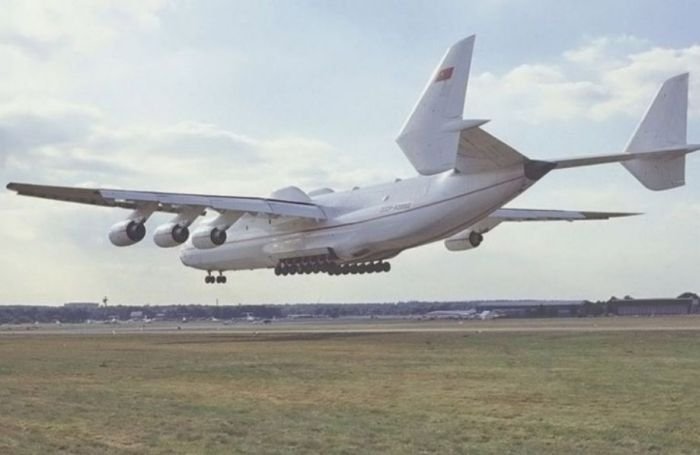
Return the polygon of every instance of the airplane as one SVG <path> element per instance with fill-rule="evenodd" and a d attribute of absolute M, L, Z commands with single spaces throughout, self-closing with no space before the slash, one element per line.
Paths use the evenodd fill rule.
<path fill-rule="evenodd" d="M 473 319 L 477 317 L 479 313 L 474 309 L 467 310 L 437 310 L 426 313 L 423 317 L 430 320 L 439 319 Z"/>
<path fill-rule="evenodd" d="M 496 310 L 484 310 L 478 314 L 478 318 L 481 320 L 490 320 L 502 317 L 502 313 L 501 313 Z"/>
<path fill-rule="evenodd" d="M 294 185 L 275 191 L 267 198 L 52 186 L 11 182 L 6 187 L 20 195 L 132 210 L 127 217 L 110 228 L 109 238 L 115 246 L 131 246 L 146 237 L 145 223 L 154 212 L 172 213 L 175 217 L 155 229 L 153 239 L 160 248 L 181 246 L 180 258 L 183 265 L 207 272 L 204 283 L 226 283 L 225 271 L 273 269 L 277 276 L 322 273 L 332 276 L 390 271 L 389 260 L 406 250 L 442 240 L 449 251 L 464 251 L 480 246 L 485 234 L 503 222 L 601 220 L 638 214 L 622 213 L 503 208 L 550 172 L 570 168 L 619 162 L 645 187 L 656 192 L 685 185 L 685 158 L 700 147 L 687 142 L 688 73 L 665 80 L 622 153 L 550 160 L 530 159 L 482 128 L 488 120 L 462 118 L 475 38 L 473 34 L 448 48 L 395 141 L 418 173 L 410 178 L 343 192 L 324 188 L 306 193 Z M 190 235 L 190 226 L 209 211 L 217 213 L 199 222 Z"/>

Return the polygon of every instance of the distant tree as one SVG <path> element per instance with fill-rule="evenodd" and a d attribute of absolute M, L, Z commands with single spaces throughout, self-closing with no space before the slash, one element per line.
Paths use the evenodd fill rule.
<path fill-rule="evenodd" d="M 683 299 L 691 299 L 700 300 L 700 298 L 698 295 L 698 294 L 691 292 L 685 292 L 680 295 L 676 298 Z"/>
<path fill-rule="evenodd" d="M 576 312 L 579 317 L 583 317 L 592 315 L 595 304 L 591 301 L 587 300 L 583 302 Z"/>

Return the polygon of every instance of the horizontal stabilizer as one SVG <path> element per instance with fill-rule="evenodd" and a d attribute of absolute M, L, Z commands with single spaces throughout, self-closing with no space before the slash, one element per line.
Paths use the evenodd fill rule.
<path fill-rule="evenodd" d="M 459 145 L 454 167 L 458 172 L 465 174 L 486 172 L 501 168 L 515 166 L 525 162 L 526 158 L 510 146 L 487 132 L 480 128 L 473 128 L 461 132 L 459 139 Z"/>
<path fill-rule="evenodd" d="M 619 162 L 621 163 L 628 162 L 635 160 L 645 160 L 649 161 L 660 160 L 670 160 L 684 156 L 695 151 L 700 150 L 700 144 L 689 144 L 681 147 L 676 147 L 664 150 L 657 150 L 648 152 L 634 153 L 628 153 L 604 155 L 596 155 L 585 157 L 568 158 L 551 161 L 555 165 L 555 169 L 561 169 Z"/>

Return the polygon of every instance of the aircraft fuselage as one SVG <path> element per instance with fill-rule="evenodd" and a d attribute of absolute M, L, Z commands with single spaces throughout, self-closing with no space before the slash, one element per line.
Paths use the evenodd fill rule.
<path fill-rule="evenodd" d="M 230 228 L 227 242 L 216 248 L 208 250 L 197 249 L 189 242 L 182 247 L 180 258 L 186 266 L 209 271 L 239 270 L 275 267 L 284 259 L 314 256 L 329 250 L 336 257 L 335 263 L 352 263 L 390 258 L 407 249 L 444 239 L 477 223 L 527 189 L 534 181 L 526 177 L 522 165 L 482 174 L 463 175 L 451 170 L 432 176 L 420 176 L 404 180 L 340 192 L 331 192 L 312 197 L 314 203 L 322 207 L 328 218 L 322 221 L 244 215 Z"/>

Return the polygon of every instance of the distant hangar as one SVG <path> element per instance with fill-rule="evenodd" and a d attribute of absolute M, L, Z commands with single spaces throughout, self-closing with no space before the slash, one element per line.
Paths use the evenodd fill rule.
<path fill-rule="evenodd" d="M 685 294 L 677 298 L 659 298 L 637 299 L 630 298 L 618 299 L 614 297 L 606 302 L 574 301 L 543 301 L 535 300 L 513 301 L 497 301 L 479 302 L 472 308 L 478 312 L 487 311 L 496 311 L 506 317 L 578 317 L 612 315 L 625 316 L 646 316 L 683 315 L 700 313 L 700 300 L 696 294 Z"/>

